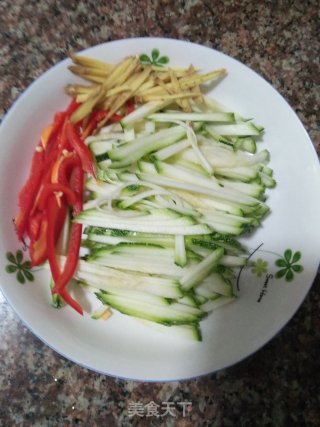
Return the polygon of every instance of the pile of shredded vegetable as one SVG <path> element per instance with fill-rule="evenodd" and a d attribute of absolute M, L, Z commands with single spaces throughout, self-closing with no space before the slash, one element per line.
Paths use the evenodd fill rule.
<path fill-rule="evenodd" d="M 174 69 L 141 64 L 138 56 L 129 57 L 115 65 L 99 60 L 78 55 L 70 55 L 74 63 L 69 69 L 91 83 L 82 85 L 70 84 L 65 89 L 72 99 L 65 111 L 56 113 L 52 121 L 43 131 L 39 142 L 35 149 L 29 175 L 19 195 L 19 211 L 15 219 L 17 237 L 28 244 L 32 266 L 40 266 L 48 260 L 52 276 L 52 294 L 62 297 L 64 301 L 81 314 L 83 309 L 67 290 L 67 286 L 77 267 L 82 236 L 82 224 L 71 221 L 83 210 L 84 180 L 88 177 L 96 178 L 96 161 L 84 141 L 88 137 L 98 132 L 103 126 L 120 121 L 126 116 L 145 103 L 153 101 L 159 106 L 174 103 L 185 112 L 191 111 L 190 100 L 200 105 L 203 101 L 199 85 L 224 75 L 225 70 L 218 70 L 205 74 L 201 74 L 191 66 L 185 69 Z M 68 239 L 61 244 L 65 224 L 71 222 L 71 227 L 68 234 Z M 62 269 L 58 259 L 58 255 L 66 255 L 66 260 Z M 151 193 L 155 186 L 149 185 Z"/>

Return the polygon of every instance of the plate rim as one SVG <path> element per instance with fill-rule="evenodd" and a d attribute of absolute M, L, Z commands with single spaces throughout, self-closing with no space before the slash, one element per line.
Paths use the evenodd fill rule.
<path fill-rule="evenodd" d="M 253 351 L 242 358 L 223 367 L 202 374 L 191 376 L 186 376 L 182 378 L 160 379 L 136 378 L 117 375 L 96 369 L 92 366 L 88 366 L 78 361 L 58 350 L 34 331 L 32 327 L 23 319 L 12 304 L 2 285 L 0 279 L 0 288 L 5 298 L 9 305 L 17 315 L 24 325 L 39 339 L 52 350 L 53 350 L 61 356 L 86 369 L 105 375 L 129 381 L 162 382 L 185 381 L 190 380 L 212 374 L 221 370 L 226 369 L 244 360 L 253 355 L 267 344 L 279 333 L 283 330 L 296 314 L 304 302 L 317 276 L 318 270 L 314 272 L 313 278 L 310 284 L 304 287 L 304 292 L 300 304 L 296 307 L 295 311 L 287 320 L 268 340 L 264 342 Z M 317 152 L 308 133 L 299 117 L 295 111 L 290 105 L 284 96 L 277 90 L 263 77 L 244 63 L 233 57 L 215 49 L 201 44 L 179 39 L 160 37 L 134 37 L 130 38 L 108 41 L 83 49 L 77 53 L 83 54 L 94 48 L 100 48 L 106 45 L 130 42 L 130 43 L 139 42 L 146 40 L 156 40 L 178 42 L 182 44 L 189 44 L 212 51 L 227 58 L 237 62 L 240 66 L 249 71 L 268 85 L 269 90 L 272 89 L 272 92 L 277 95 L 282 102 L 285 102 L 286 106 L 295 117 L 297 123 L 303 131 L 313 150 L 315 156 L 314 161 L 317 159 Z M 45 71 L 28 85 L 23 91 L 15 100 L 5 114 L 1 123 L 0 130 L 0 134 L 7 120 L 15 111 L 16 105 L 20 103 L 22 99 L 28 95 L 28 91 L 42 78 L 56 68 L 69 61 L 69 59 L 65 58 L 55 64 Z M 318 174 L 320 169 L 318 162 Z"/>

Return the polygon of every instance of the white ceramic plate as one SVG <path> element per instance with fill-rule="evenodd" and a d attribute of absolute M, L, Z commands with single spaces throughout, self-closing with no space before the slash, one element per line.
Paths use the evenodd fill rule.
<path fill-rule="evenodd" d="M 229 75 L 213 88 L 215 98 L 246 117 L 254 117 L 256 123 L 263 125 L 266 131 L 258 149 L 267 148 L 271 154 L 271 164 L 278 184 L 276 188 L 267 192 L 271 214 L 266 217 L 261 227 L 249 238 L 245 239 L 246 245 L 253 250 L 261 246 L 252 256 L 256 268 L 243 271 L 239 279 L 239 297 L 237 301 L 216 311 L 202 323 L 203 343 L 194 343 L 171 337 L 145 328 L 136 321 L 118 313 L 107 322 L 92 320 L 88 314 L 82 318 L 69 307 L 59 310 L 51 308 L 49 304 L 48 277 L 46 272 L 38 271 L 34 273 L 35 280 L 20 286 L 15 274 L 6 272 L 5 268 L 9 263 L 5 256 L 8 251 L 15 253 L 19 246 L 12 225 L 12 219 L 17 211 L 17 195 L 28 173 L 31 157 L 42 128 L 49 123 L 54 113 L 65 108 L 68 100 L 63 91 L 64 85 L 76 79 L 67 69 L 70 60 L 65 60 L 48 71 L 33 83 L 12 107 L 2 124 L 0 132 L 0 234 L 0 278 L 2 290 L 15 311 L 34 334 L 59 353 L 82 366 L 107 374 L 124 378 L 144 380 L 179 380 L 206 374 L 231 365 L 248 356 L 265 344 L 289 321 L 304 299 L 314 279 L 318 267 L 320 250 L 320 202 L 319 197 L 320 179 L 318 159 L 308 136 L 296 115 L 280 95 L 264 80 L 244 65 L 217 51 L 194 44 L 168 39 L 147 38 L 122 40 L 100 45 L 87 50 L 84 54 L 114 62 L 129 54 L 142 53 L 150 54 L 153 48 L 159 49 L 161 55 L 169 56 L 171 66 L 187 66 L 191 63 L 205 71 L 225 67 Z M 286 275 L 277 279 L 277 272 L 284 268 Z M 274 264 L 281 258 L 283 267 Z"/>

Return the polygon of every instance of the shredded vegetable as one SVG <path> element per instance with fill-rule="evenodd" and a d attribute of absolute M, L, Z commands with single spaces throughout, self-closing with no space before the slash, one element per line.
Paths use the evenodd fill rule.
<path fill-rule="evenodd" d="M 161 332 L 171 327 L 182 336 L 201 341 L 200 323 L 212 310 L 236 299 L 233 287 L 232 270 L 246 265 L 246 252 L 236 238 L 259 226 L 269 209 L 266 203 L 266 189 L 276 186 L 269 163 L 269 151 L 258 149 L 258 139 L 265 129 L 201 94 L 201 84 L 226 74 L 226 70 L 217 70 L 202 74 L 192 66 L 184 69 L 157 67 L 140 63 L 138 56 L 128 57 L 116 65 L 72 53 L 70 71 L 86 80 L 87 84 L 69 84 L 65 89 L 72 99 L 65 111 L 56 113 L 52 121 L 43 131 L 35 150 L 29 176 L 19 195 L 19 211 L 15 219 L 17 237 L 28 242 L 32 266 L 48 265 L 51 273 L 50 289 L 57 307 L 57 296 L 83 316 L 83 308 L 68 289 L 71 279 L 94 296 L 99 304 L 91 314 L 93 319 L 109 318 L 112 309 L 145 321 L 145 325 L 162 324 Z"/>

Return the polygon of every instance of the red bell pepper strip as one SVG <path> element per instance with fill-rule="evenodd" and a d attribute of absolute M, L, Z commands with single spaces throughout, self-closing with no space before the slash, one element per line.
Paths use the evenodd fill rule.
<path fill-rule="evenodd" d="M 64 300 L 67 304 L 73 308 L 81 315 L 83 315 L 83 310 L 80 304 L 69 295 L 71 294 L 68 293 L 66 288 L 63 289 L 63 290 L 59 292 L 59 294 Z"/>
<path fill-rule="evenodd" d="M 68 137 L 67 139 L 66 129 L 68 121 L 67 117 L 62 125 L 62 126 L 57 136 L 53 146 L 51 147 L 51 151 L 47 153 L 45 166 L 45 170 L 51 175 L 51 171 L 48 169 L 52 170 L 57 161 L 58 160 L 59 160 L 64 150 L 70 151 L 74 150 L 70 143 Z"/>
<path fill-rule="evenodd" d="M 113 122 L 120 122 L 123 118 L 125 116 L 117 114 L 113 114 L 110 118 L 109 120 Z"/>
<path fill-rule="evenodd" d="M 69 143 L 66 132 L 66 129 L 69 119 L 67 116 L 64 121 L 61 129 L 57 139 L 57 144 L 59 148 L 59 152 L 62 152 L 63 149 L 65 149 L 69 148 Z"/>
<path fill-rule="evenodd" d="M 107 111 L 109 110 L 99 110 L 101 111 L 97 111 L 94 116 L 94 120 L 95 120 L 97 124 L 106 117 L 109 112 Z M 124 116 L 119 114 L 113 114 L 109 119 L 109 121 L 114 122 L 118 122 L 122 120 Z"/>
<path fill-rule="evenodd" d="M 54 163 L 52 166 L 51 170 L 50 181 L 52 183 L 57 183 L 59 182 L 58 177 L 60 167 L 62 163 L 65 158 L 65 155 L 62 154 Z M 64 184 L 66 185 L 67 184 L 67 180 Z"/>
<path fill-rule="evenodd" d="M 51 144 L 46 151 L 46 155 L 45 170 L 48 171 L 52 166 L 56 160 L 58 157 L 59 159 L 60 154 L 67 145 L 67 140 L 65 136 L 65 125 L 66 121 L 64 121 L 60 130 Z"/>
<path fill-rule="evenodd" d="M 79 258 L 79 254 L 82 236 L 82 224 L 74 223 L 72 225 L 69 242 L 68 252 L 63 272 L 55 282 L 55 286 L 52 290 L 52 294 L 58 293 L 68 302 L 65 298 L 65 293 L 67 284 L 72 278 L 77 267 Z M 70 185 L 72 189 L 76 194 L 77 200 L 73 207 L 73 214 L 76 215 L 82 211 L 83 207 L 83 186 L 84 174 L 81 167 L 75 167 L 71 176 Z M 75 309 L 77 308 L 73 305 Z"/>
<path fill-rule="evenodd" d="M 27 234 L 31 241 L 34 241 L 38 239 L 40 230 L 41 222 L 43 217 L 43 213 L 39 211 L 37 211 L 29 218 L 28 225 Z"/>
<path fill-rule="evenodd" d="M 94 119 L 93 116 L 89 121 L 81 135 L 82 139 L 85 140 L 88 136 L 92 134 L 95 129 L 97 125 L 97 123 Z"/>
<path fill-rule="evenodd" d="M 100 110 L 100 111 L 92 113 L 90 118 L 81 136 L 82 136 L 83 140 L 90 135 L 91 135 L 97 126 L 98 122 L 103 119 L 106 115 L 107 114 L 107 110 Z"/>
<path fill-rule="evenodd" d="M 69 242 L 68 253 L 65 263 L 63 272 L 60 274 L 56 280 L 54 280 L 55 284 L 52 290 L 52 294 L 59 294 L 65 301 L 69 305 L 76 310 L 79 314 L 83 315 L 83 311 L 81 306 L 71 297 L 67 291 L 67 285 L 74 275 L 78 263 L 79 257 L 79 251 L 81 242 L 82 234 L 82 224 L 73 224 L 71 230 Z M 52 272 L 59 269 L 58 263 L 53 259 L 52 268 L 53 268 Z M 51 268 L 51 262 L 50 265 Z"/>
<path fill-rule="evenodd" d="M 41 141 L 42 145 L 46 150 L 50 150 L 50 148 L 52 145 L 64 121 L 66 114 L 63 112 L 59 112 L 55 114 L 54 119 L 52 124 L 45 128 L 42 132 L 41 137 Z"/>
<path fill-rule="evenodd" d="M 100 110 L 96 112 L 95 112 L 90 120 L 93 120 L 97 124 L 107 116 L 109 112 L 108 110 Z M 113 114 L 109 119 L 111 122 L 115 122 L 120 121 L 122 120 L 124 116 L 122 115 L 117 114 Z"/>
<path fill-rule="evenodd" d="M 58 215 L 56 225 L 56 241 L 57 241 L 61 233 L 63 227 L 66 220 L 67 214 L 68 209 L 66 204 L 62 202 L 61 203 L 59 207 Z"/>
<path fill-rule="evenodd" d="M 73 216 L 76 216 L 82 212 L 83 208 L 83 202 L 84 180 L 84 173 L 81 167 L 77 165 L 72 172 L 70 179 L 70 185 L 71 189 L 75 192 L 77 198 L 76 202 L 73 206 Z"/>
<path fill-rule="evenodd" d="M 69 241 L 68 252 L 63 272 L 59 277 L 57 281 L 55 281 L 55 285 L 52 291 L 54 293 L 60 293 L 65 287 L 72 278 L 76 269 L 79 259 L 79 252 L 82 236 L 82 224 L 73 223 L 71 229 Z"/>
<path fill-rule="evenodd" d="M 48 199 L 53 193 L 60 192 L 64 194 L 66 198 L 69 205 L 74 205 L 76 202 L 76 196 L 74 192 L 68 187 L 60 183 L 47 183 L 43 185 L 38 201 L 38 209 L 43 210 L 47 207 L 46 206 Z"/>
<path fill-rule="evenodd" d="M 67 137 L 71 145 L 75 150 L 79 156 L 81 161 L 83 170 L 88 173 L 94 177 L 96 177 L 95 169 L 93 160 L 91 152 L 87 146 L 85 145 L 83 141 L 78 134 L 75 127 L 72 123 L 68 122 L 66 127 L 66 131 Z"/>
<path fill-rule="evenodd" d="M 131 113 L 135 110 L 134 103 L 132 99 L 129 99 L 127 102 L 126 108 L 127 106 L 127 112 L 126 110 L 127 115 Z"/>
<path fill-rule="evenodd" d="M 100 110 L 93 113 L 92 120 L 94 120 L 96 123 L 97 124 L 108 115 L 109 111 L 107 110 Z M 111 121 L 120 121 L 122 120 L 124 116 L 122 115 L 117 114 L 113 114 L 109 119 Z"/>
<path fill-rule="evenodd" d="M 33 203 L 33 206 L 31 210 L 30 215 L 33 216 L 37 210 L 39 201 L 42 191 L 42 190 L 45 185 L 50 183 L 51 170 L 51 166 L 44 170 L 42 178 L 38 192 Z M 46 162 L 44 166 L 45 168 L 46 164 Z"/>
<path fill-rule="evenodd" d="M 61 275 L 59 264 L 56 256 L 55 249 L 57 225 L 59 208 L 57 203 L 54 197 L 50 197 L 48 204 L 48 209 L 47 213 L 48 219 L 47 242 L 48 252 L 48 256 L 50 267 L 54 282 L 57 283 Z M 83 315 L 83 310 L 79 303 L 74 300 L 67 291 L 65 287 L 59 293 L 66 303 L 76 310 L 79 314 Z"/>
<path fill-rule="evenodd" d="M 68 118 L 70 118 L 70 117 L 73 113 L 79 106 L 81 104 L 76 101 L 76 98 L 72 98 L 70 103 L 68 107 L 67 108 L 66 113 Z"/>
<path fill-rule="evenodd" d="M 69 186 L 69 182 L 70 176 L 72 169 L 76 166 L 81 166 L 81 162 L 79 157 L 75 151 L 66 154 L 62 154 L 58 160 L 55 163 L 52 168 L 51 177 L 51 182 L 54 183 L 58 182 L 64 185 Z"/>
<path fill-rule="evenodd" d="M 50 266 L 51 271 L 54 281 L 58 280 L 60 273 L 60 268 L 57 261 L 56 256 L 55 250 L 56 244 L 60 236 L 60 234 L 66 218 L 67 209 L 64 203 L 60 205 L 62 206 L 59 206 L 55 197 L 51 196 L 48 201 L 47 206 L 46 212 L 48 224 L 47 233 L 47 248 L 48 258 Z"/>
<path fill-rule="evenodd" d="M 107 110 L 99 110 L 99 111 L 92 113 L 92 114 L 87 125 L 84 130 L 82 134 L 82 138 L 84 139 L 93 133 L 93 132 L 96 128 L 99 122 L 104 119 L 107 115 L 109 111 Z M 109 119 L 110 122 L 120 122 L 123 118 L 125 116 L 117 114 L 113 114 Z"/>
<path fill-rule="evenodd" d="M 69 182 L 70 176 L 70 172 L 76 167 L 81 167 L 81 162 L 79 157 L 76 152 L 72 151 L 70 155 L 64 157 L 64 158 L 60 166 L 58 173 L 58 181 L 62 183 Z"/>
<path fill-rule="evenodd" d="M 48 131 L 48 135 L 46 135 L 46 131 L 49 127 L 44 129 L 44 141 L 46 149 L 47 158 L 50 157 L 47 161 L 47 165 L 50 165 L 55 157 L 57 157 L 60 150 L 56 147 L 59 146 L 61 150 L 66 147 L 68 142 L 66 138 L 65 130 L 66 124 L 73 112 L 77 109 L 80 104 L 73 98 L 65 111 L 56 113 L 54 117 L 54 120 L 51 126 L 51 132 Z M 48 141 L 45 141 L 46 137 Z"/>
<path fill-rule="evenodd" d="M 56 256 L 55 250 L 55 246 L 57 239 L 57 227 L 58 215 L 59 207 L 55 197 L 51 193 L 51 196 L 47 202 L 47 208 L 46 210 L 48 223 L 47 234 L 47 246 L 48 258 L 52 275 L 54 281 L 58 280 L 60 273 L 60 268 Z"/>
<path fill-rule="evenodd" d="M 64 150 L 72 149 L 70 146 L 68 139 L 66 135 L 66 127 L 68 120 L 66 117 L 58 134 L 55 139 L 50 151 L 46 150 L 46 154 L 45 169 L 47 176 L 46 182 L 51 181 L 51 175 L 54 167 L 55 167 L 57 160 L 59 160 Z"/>
<path fill-rule="evenodd" d="M 26 182 L 22 188 L 19 194 L 19 206 L 20 210 L 15 220 L 16 231 L 18 236 L 19 240 L 22 240 L 23 236 L 26 231 L 30 213 L 33 207 L 35 199 L 38 193 L 41 184 L 41 180 L 43 175 L 44 169 L 44 161 L 45 155 L 41 145 L 38 145 L 32 159 L 32 164 L 29 176 Z"/>
<path fill-rule="evenodd" d="M 92 116 L 91 120 L 93 120 L 96 124 L 101 120 L 108 114 L 108 110 L 100 110 L 95 112 L 94 112 Z"/>
<path fill-rule="evenodd" d="M 65 204 L 63 202 L 59 208 L 55 198 L 56 197 L 52 197 L 56 206 L 55 208 L 51 208 L 48 202 L 47 209 L 43 212 L 41 212 L 41 220 L 40 229 L 36 240 L 31 240 L 30 245 L 29 251 L 31 260 L 32 267 L 40 265 L 47 259 L 49 255 L 48 250 L 48 233 L 52 232 L 54 236 L 54 247 L 61 232 L 64 223 L 66 218 L 67 209 Z M 49 208 L 54 209 L 55 219 L 53 228 L 51 218 L 49 223 L 49 217 L 52 212 Z M 50 198 L 49 202 L 52 200 Z"/>
<path fill-rule="evenodd" d="M 31 265 L 32 267 L 40 265 L 47 259 L 47 236 L 48 222 L 46 216 L 43 216 L 40 228 L 39 236 L 37 240 L 31 242 L 30 245 L 29 251 L 31 259 Z"/>

